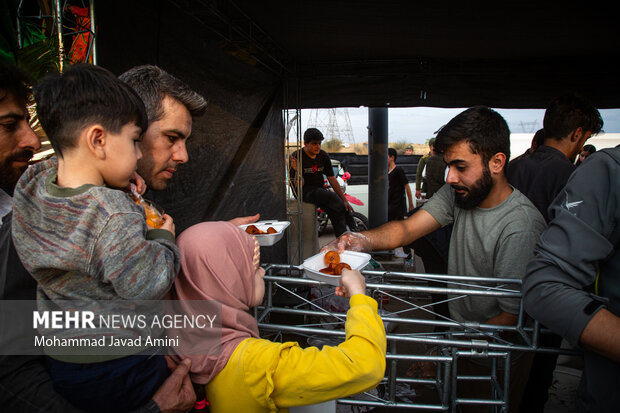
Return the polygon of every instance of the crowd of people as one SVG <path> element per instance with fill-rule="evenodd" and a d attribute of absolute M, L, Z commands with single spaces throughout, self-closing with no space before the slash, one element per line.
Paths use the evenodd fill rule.
<path fill-rule="evenodd" d="M 497 112 L 482 106 L 470 108 L 456 116 L 438 132 L 432 149 L 442 151 L 448 169 L 444 184 L 423 206 L 404 221 L 392 221 L 370 231 L 344 234 L 328 245 L 327 249 L 366 251 L 390 249 L 405 245 L 413 245 L 439 229 L 451 225 L 447 269 L 448 274 L 503 278 L 522 278 L 525 308 L 528 314 L 575 346 L 584 350 L 585 366 L 579 390 L 578 406 L 580 411 L 597 412 L 615 412 L 620 401 L 613 389 L 619 374 L 620 294 L 618 279 L 618 225 L 620 221 L 618 172 L 620 147 L 598 151 L 576 169 L 574 162 L 588 138 L 602 130 L 603 122 L 597 109 L 585 98 L 575 93 L 554 98 L 546 110 L 542 130 L 534 136 L 532 148 L 509 164 L 510 146 L 508 125 Z M 510 378 L 509 412 L 543 412 L 557 356 L 549 354 L 526 354 L 512 359 Z M 520 305 L 516 299 L 468 296 L 449 302 L 449 316 L 458 322 L 475 322 L 494 325 L 516 325 Z M 490 389 L 469 380 L 462 389 L 466 397 L 489 398 Z M 465 362 L 464 374 L 488 375 L 491 367 Z M 542 347 L 559 347 L 559 336 L 544 334 L 539 342 Z"/>
<path fill-rule="evenodd" d="M 344 270 L 336 294 L 350 299 L 345 341 L 336 346 L 300 348 L 296 343 L 277 343 L 261 339 L 250 309 L 262 302 L 265 291 L 258 242 L 237 226 L 259 220 L 258 214 L 222 222 L 204 222 L 188 228 L 177 239 L 173 218 L 164 214 L 161 227 L 148 225 L 144 210 L 128 196 L 133 184 L 139 192 L 164 190 L 179 166 L 189 161 L 186 145 L 194 118 L 205 113 L 208 102 L 184 83 L 156 66 L 138 66 L 117 77 L 102 67 L 81 64 L 45 78 L 34 89 L 37 113 L 56 156 L 28 167 L 41 142 L 27 123 L 31 80 L 15 67 L 3 65 L 0 69 L 0 298 L 4 300 L 36 300 L 40 309 L 63 308 L 67 300 L 216 300 L 222 304 L 221 351 L 216 354 L 164 356 L 144 347 L 124 356 L 65 355 L 47 351 L 45 356 L 0 355 L 0 406 L 11 411 L 111 411 L 172 412 L 203 408 L 208 400 L 211 411 L 272 411 L 344 397 L 373 388 L 384 378 L 386 337 L 376 301 L 366 295 L 365 278 L 357 271 Z M 361 234 L 346 231 L 349 205 L 335 178 L 328 155 L 321 150 L 322 132 L 312 128 L 304 132 L 304 147 L 290 157 L 290 180 L 302 185 L 303 200 L 318 205 L 328 213 L 338 237 L 326 249 L 364 251 L 383 250 L 412 245 L 448 226 L 446 274 L 523 279 L 523 300 L 528 314 L 559 335 L 542 335 L 540 345 L 558 348 L 561 336 L 584 351 L 585 363 L 579 401 L 581 411 L 612 412 L 620 402 L 615 379 L 620 378 L 620 258 L 616 252 L 620 237 L 620 147 L 596 151 L 576 167 L 575 158 L 586 151 L 585 141 L 602 130 L 603 122 L 597 109 L 584 97 L 570 93 L 553 99 L 546 110 L 542 129 L 532 150 L 510 163 L 510 130 L 501 115 L 486 106 L 475 106 L 460 113 L 439 130 L 421 174 L 427 176 L 427 203 L 413 210 L 411 189 L 394 162 L 397 155 L 390 150 L 390 187 L 394 186 L 394 220 Z M 552 355 L 525 353 L 511 358 L 509 412 L 543 411 L 556 359 Z M 512 326 L 517 324 L 520 299 L 488 296 L 468 296 L 448 302 L 447 314 L 456 321 Z M 470 380 L 457 390 L 468 397 L 489 398 L 489 388 Z M 490 365 L 465 361 L 459 371 L 477 376 L 488 374 Z M 83 333 L 76 328 L 61 332 L 71 337 Z M 324 174 L 335 191 L 324 190 Z M 192 332 L 184 340 L 204 339 Z"/>
<path fill-rule="evenodd" d="M 33 89 L 39 118 L 57 156 L 25 169 L 41 143 L 28 124 L 26 104 L 29 93 L 25 76 L 14 67 L 2 67 L 0 89 L 0 119 L 2 150 L 2 251 L 1 294 L 3 300 L 36 299 L 39 310 L 73 308 L 75 301 L 95 303 L 99 300 L 211 299 L 222 303 L 221 351 L 215 359 L 209 354 L 165 358 L 146 347 L 123 355 L 65 354 L 46 349 L 46 356 L 4 355 L 0 363 L 0 405 L 12 411 L 184 411 L 205 406 L 204 393 L 208 384 L 210 411 L 267 411 L 334 399 L 373 388 L 384 377 L 386 340 L 376 301 L 365 295 L 365 280 L 359 272 L 345 270 L 336 294 L 351 298 L 346 340 L 337 347 L 302 349 L 294 343 L 274 343 L 258 338 L 257 322 L 247 311 L 262 301 L 265 290 L 257 240 L 237 227 L 241 224 L 255 222 L 259 215 L 238 218 L 226 223 L 204 223 L 187 229 L 177 242 L 173 218 L 164 214 L 162 226 L 155 228 L 148 225 L 144 211 L 126 193 L 132 184 L 145 189 L 144 181 L 153 190 L 164 190 L 179 165 L 189 161 L 185 144 L 191 134 L 192 118 L 205 112 L 207 101 L 176 78 L 154 66 L 135 67 L 118 78 L 100 66 L 76 65 L 59 74 L 48 76 Z M 309 371 L 330 378 L 300 392 L 299 379 Z M 86 332 L 73 328 L 59 333 L 73 338 Z M 338 362 L 342 375 L 332 375 L 333 364 Z M 229 397 L 231 382 L 236 387 L 235 397 Z M 193 335 L 186 340 L 201 340 Z"/>

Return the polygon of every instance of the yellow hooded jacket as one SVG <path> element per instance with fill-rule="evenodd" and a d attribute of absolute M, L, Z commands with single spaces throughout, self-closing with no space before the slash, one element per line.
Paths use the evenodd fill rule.
<path fill-rule="evenodd" d="M 302 348 L 295 342 L 277 343 L 262 339 L 249 338 L 241 342 L 232 354 L 225 367 L 207 386 L 207 396 L 212 413 L 229 412 L 288 412 L 289 407 L 319 403 L 363 392 L 376 387 L 383 377 L 385 369 L 386 337 L 383 323 L 377 312 L 377 301 L 367 296 L 358 294 L 350 298 L 350 307 L 345 324 L 346 340 L 336 347 L 325 346 L 320 350 L 315 347 Z"/>

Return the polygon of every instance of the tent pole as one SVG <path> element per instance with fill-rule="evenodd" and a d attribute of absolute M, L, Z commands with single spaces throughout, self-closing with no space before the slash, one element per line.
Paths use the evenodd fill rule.
<path fill-rule="evenodd" d="M 97 47 L 96 45 L 97 41 L 96 34 L 95 11 L 95 0 L 90 0 L 89 4 L 90 16 L 90 28 L 92 39 L 91 43 L 92 45 L 92 62 L 95 66 L 98 64 L 97 53 Z"/>
<path fill-rule="evenodd" d="M 387 222 L 388 168 L 387 150 L 388 148 L 388 107 L 380 108 L 369 108 L 368 114 L 369 118 L 368 136 L 369 148 L 368 164 L 369 168 L 369 222 L 370 228 L 375 228 L 380 226 Z"/>
<path fill-rule="evenodd" d="M 64 46 L 63 36 L 62 17 L 60 0 L 54 0 L 56 18 L 57 32 L 58 39 L 59 59 L 59 69 L 61 73 L 64 71 L 64 53 L 65 55 Z"/>

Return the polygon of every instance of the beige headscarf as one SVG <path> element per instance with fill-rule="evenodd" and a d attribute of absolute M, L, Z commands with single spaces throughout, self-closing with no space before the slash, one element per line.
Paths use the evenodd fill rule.
<path fill-rule="evenodd" d="M 190 357 L 192 361 L 191 372 L 192 382 L 205 385 L 223 369 L 235 348 L 243 339 L 259 336 L 256 319 L 248 312 L 254 292 L 255 272 L 260 259 L 260 250 L 256 239 L 229 222 L 203 222 L 186 229 L 176 240 L 182 256 L 181 270 L 167 298 L 175 300 L 216 300 L 222 303 L 222 350 L 220 354 L 212 355 L 180 356 L 180 358 Z"/>

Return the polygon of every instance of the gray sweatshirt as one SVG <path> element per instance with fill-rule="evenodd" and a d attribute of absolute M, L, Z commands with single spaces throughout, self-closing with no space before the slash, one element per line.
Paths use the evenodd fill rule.
<path fill-rule="evenodd" d="M 589 157 L 571 176 L 566 185 L 553 202 L 549 209 L 551 220 L 535 250 L 535 256 L 528 266 L 523 288 L 525 309 L 532 316 L 574 345 L 578 345 L 581 334 L 593 316 L 604 306 L 616 316 L 620 316 L 620 147 L 600 151 Z M 579 411 L 604 412 L 617 412 L 620 407 L 620 393 L 617 388 L 620 381 L 620 364 L 592 352 L 584 351 L 585 366 L 579 390 Z"/>

